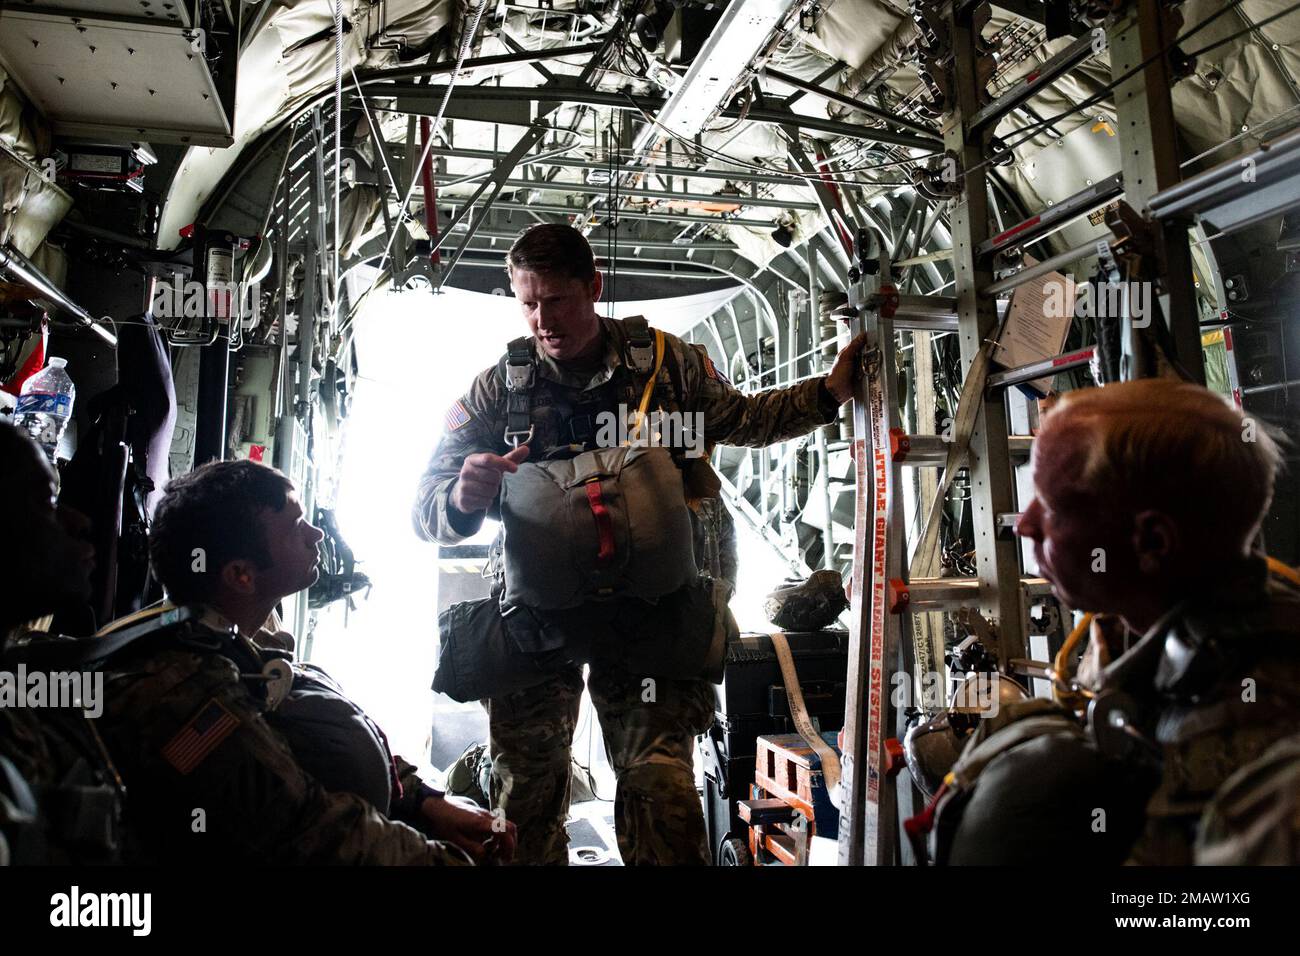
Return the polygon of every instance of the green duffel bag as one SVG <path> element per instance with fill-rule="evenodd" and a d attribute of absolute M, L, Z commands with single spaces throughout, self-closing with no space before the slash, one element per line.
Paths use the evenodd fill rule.
<path fill-rule="evenodd" d="M 681 474 L 666 448 L 625 446 L 584 452 L 570 459 L 521 463 L 517 472 L 504 476 L 500 499 L 506 605 L 549 611 L 568 609 L 591 603 L 632 597 L 651 603 L 690 584 L 696 575 L 692 525 Z"/>

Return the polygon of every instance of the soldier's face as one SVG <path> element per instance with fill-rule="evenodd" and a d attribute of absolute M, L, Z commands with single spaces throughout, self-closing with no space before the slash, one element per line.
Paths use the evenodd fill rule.
<path fill-rule="evenodd" d="M 1113 612 L 1124 608 L 1129 589 L 1136 578 L 1132 550 L 1124 530 L 1126 516 L 1117 488 L 1114 495 L 1103 497 L 1079 481 L 1085 458 L 1083 444 L 1096 438 L 1086 429 L 1062 427 L 1042 433 L 1035 441 L 1032 456 L 1035 495 L 1017 521 L 1016 533 L 1031 540 L 1041 576 L 1050 581 L 1058 597 L 1072 609 L 1096 612 Z"/>
<path fill-rule="evenodd" d="M 514 270 L 511 275 L 512 286 L 530 330 L 545 353 L 555 360 L 564 361 L 590 358 L 600 350 L 601 327 L 594 306 L 601 296 L 602 280 L 599 272 L 591 283 L 550 273 L 539 273 L 526 270 Z"/>
<path fill-rule="evenodd" d="M 266 509 L 263 524 L 270 560 L 270 567 L 259 575 L 259 590 L 265 595 L 277 599 L 311 586 L 319 578 L 317 546 L 324 536 L 323 531 L 307 521 L 296 495 L 292 492 L 287 496 L 285 506 L 278 512 Z"/>

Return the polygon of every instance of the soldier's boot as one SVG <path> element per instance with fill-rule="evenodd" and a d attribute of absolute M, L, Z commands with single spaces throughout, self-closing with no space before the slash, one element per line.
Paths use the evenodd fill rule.
<path fill-rule="evenodd" d="M 710 860 L 701 801 L 694 785 L 693 758 L 694 737 L 710 727 L 717 700 L 713 688 L 706 680 L 674 680 L 633 677 L 618 671 L 593 665 L 588 686 L 600 721 L 610 762 L 618 777 L 615 810 L 615 829 L 624 865 L 708 864 Z"/>
<path fill-rule="evenodd" d="M 566 822 L 570 796 L 570 753 L 583 685 L 581 671 L 576 668 L 555 675 L 547 684 L 491 699 L 487 702 L 492 762 L 490 797 L 494 808 L 501 809 L 518 830 L 514 863 L 518 865 L 568 865 Z"/>

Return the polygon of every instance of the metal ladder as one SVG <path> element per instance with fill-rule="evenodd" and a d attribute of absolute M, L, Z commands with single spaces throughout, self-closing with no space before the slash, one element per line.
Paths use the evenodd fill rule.
<path fill-rule="evenodd" d="M 887 865 L 907 859 L 911 851 L 900 838 L 899 788 L 890 775 L 889 737 L 902 737 L 902 717 L 890 701 L 891 671 L 917 681 L 918 659 L 936 668 L 932 648 L 916 648 L 904 621 L 912 614 L 970 608 L 992 624 L 991 650 L 1005 673 L 1014 659 L 1027 657 L 1029 606 L 1051 594 L 1046 580 L 1022 576 L 1019 547 L 1012 531 L 1017 515 L 1013 460 L 1027 456 L 1031 436 L 1009 434 L 1007 388 L 1091 362 L 1096 348 L 1089 346 L 1019 368 L 990 372 L 989 358 L 999 319 L 996 296 L 1072 262 L 1111 251 L 1107 242 L 1089 242 L 996 282 L 993 277 L 995 255 L 1041 238 L 1122 195 L 1135 210 L 1180 178 L 1173 126 L 1168 57 L 1158 57 L 1115 87 L 1122 168 L 1045 211 L 993 234 L 987 187 L 996 121 L 1095 52 L 1092 33 L 1083 36 L 992 102 L 981 101 L 981 69 L 993 52 L 981 37 L 988 4 L 954 0 L 939 11 L 929 7 L 925 18 L 946 70 L 945 157 L 956 162 L 952 220 L 955 295 L 951 302 L 966 377 L 951 442 L 934 435 L 906 435 L 898 419 L 895 332 L 944 326 L 916 326 L 908 318 L 918 310 L 893 288 L 889 261 L 860 241 L 844 315 L 853 333 L 866 332 L 864 389 L 854 402 L 853 458 L 858 485 L 850 621 L 850 651 L 840 793 L 839 864 Z M 964 460 L 969 476 L 977 575 L 968 579 L 937 577 L 937 526 L 929 530 L 909 568 L 901 488 L 903 468 L 943 466 L 947 483 Z M 1157 225 L 1157 238 L 1170 277 L 1161 303 L 1178 356 L 1195 374 L 1201 369 L 1196 311 L 1186 305 L 1193 291 L 1186 230 Z M 1171 28 L 1157 0 L 1139 0 L 1107 22 L 1106 37 L 1116 81 L 1166 43 Z M 1124 319 L 1124 378 L 1150 374 L 1136 345 L 1140 336 Z"/>

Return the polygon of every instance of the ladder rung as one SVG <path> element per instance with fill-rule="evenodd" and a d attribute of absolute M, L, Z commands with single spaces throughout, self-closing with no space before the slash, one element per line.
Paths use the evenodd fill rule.
<path fill-rule="evenodd" d="M 998 118 L 1004 116 L 1093 54 L 1093 39 L 1090 32 L 1084 35 L 1012 86 L 1008 91 L 980 110 L 971 118 L 970 129 L 975 130 Z"/>
<path fill-rule="evenodd" d="M 1101 247 L 1109 245 L 1106 237 L 1099 237 L 1044 260 L 1033 266 L 1026 267 L 1002 279 L 998 280 L 981 290 L 980 295 L 995 296 L 1010 291 L 1035 279 L 1045 276 L 1081 259 L 1099 254 Z"/>
<path fill-rule="evenodd" d="M 956 331 L 958 327 L 958 318 L 955 298 L 938 296 L 908 296 L 900 296 L 899 304 L 893 317 L 893 322 L 895 330 L 924 331 Z"/>
<path fill-rule="evenodd" d="M 1082 349 L 989 375 L 986 384 L 987 389 L 1010 386 L 1088 365 L 1094 357 L 1096 346 L 1089 346 Z"/>
<path fill-rule="evenodd" d="M 890 581 L 887 604 L 891 613 L 949 611 L 974 604 L 979 598 L 979 581 L 975 578 L 920 578 L 907 583 L 899 579 Z M 1021 578 L 1021 585 L 1029 597 L 1041 597 L 1050 593 L 1050 582 L 1042 578 Z"/>
<path fill-rule="evenodd" d="M 960 327 L 955 298 L 932 296 L 899 296 L 899 303 L 890 319 L 895 331 L 957 332 Z M 846 304 L 838 307 L 833 311 L 832 316 L 842 321 L 847 321 L 857 316 L 859 310 L 854 306 Z M 1009 303 L 999 301 L 997 305 L 999 317 L 1005 314 Z"/>
<path fill-rule="evenodd" d="M 976 251 L 979 257 L 1014 244 L 1024 244 L 1032 241 L 1055 226 L 1070 220 L 1110 201 L 1123 193 L 1123 174 L 1118 172 L 1107 178 L 1101 180 L 983 242 Z"/>
<path fill-rule="evenodd" d="M 1049 662 L 1043 662 L 1022 658 L 1014 658 L 1009 661 L 1008 667 L 1014 672 L 1038 679 L 1051 679 L 1054 672 L 1053 664 Z"/>
<path fill-rule="evenodd" d="M 943 467 L 952 442 L 939 435 L 907 435 L 900 429 L 893 429 L 890 435 L 891 457 L 894 462 L 910 467 Z M 1032 447 L 1033 436 L 1013 435 L 1008 438 L 1010 455 L 1014 458 L 1028 458 Z"/>

